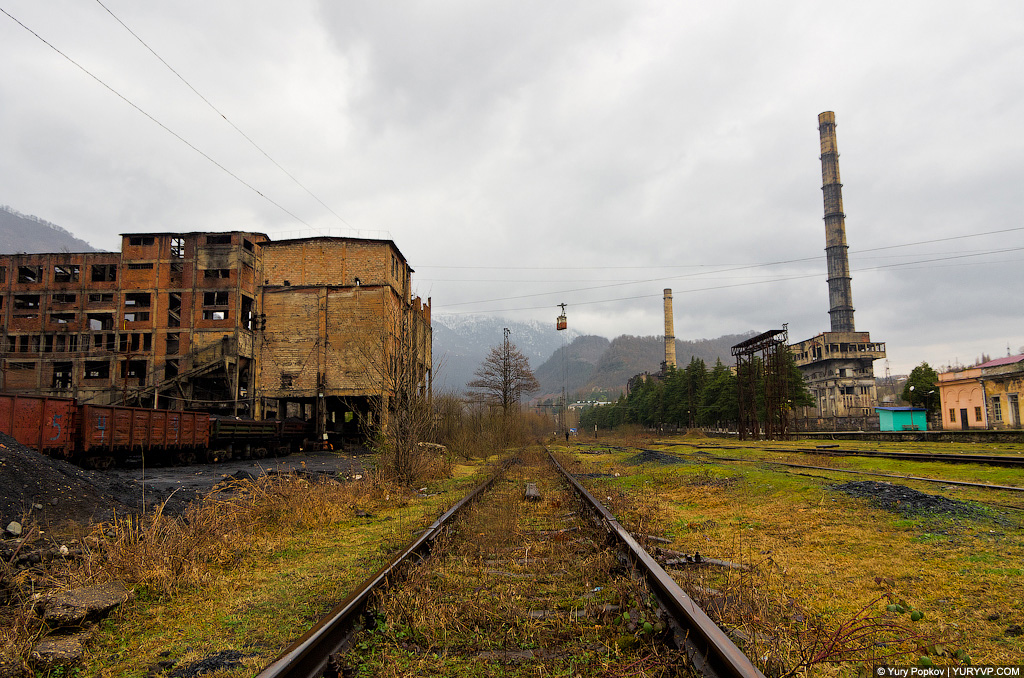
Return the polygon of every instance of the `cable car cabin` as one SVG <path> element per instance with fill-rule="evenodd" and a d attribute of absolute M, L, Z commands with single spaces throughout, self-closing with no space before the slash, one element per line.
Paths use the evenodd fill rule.
<path fill-rule="evenodd" d="M 567 320 L 565 315 L 560 315 L 557 319 L 556 329 L 560 331 L 567 329 Z"/>

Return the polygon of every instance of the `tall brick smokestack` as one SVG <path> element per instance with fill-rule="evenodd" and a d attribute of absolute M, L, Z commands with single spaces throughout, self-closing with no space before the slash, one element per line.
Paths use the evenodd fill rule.
<path fill-rule="evenodd" d="M 672 301 L 672 289 L 664 289 L 664 305 L 665 327 L 665 367 L 666 371 L 670 367 L 676 367 L 676 355 Z"/>
<path fill-rule="evenodd" d="M 821 152 L 825 228 L 831 332 L 855 332 L 850 275 L 843 208 L 835 128 L 835 112 L 827 111 L 818 115 Z"/>

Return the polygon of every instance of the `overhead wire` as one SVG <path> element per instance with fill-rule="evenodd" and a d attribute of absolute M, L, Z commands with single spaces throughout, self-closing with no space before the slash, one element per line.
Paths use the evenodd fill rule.
<path fill-rule="evenodd" d="M 206 153 L 129 99 L 124 95 L 44 38 L 39 34 L 1 7 L 1 12 L 54 51 L 134 109 L 197 153 L 244 186 L 298 222 L 313 230 L 317 229 L 277 202 Z"/>
<path fill-rule="evenodd" d="M 115 14 L 100 0 L 95 0 L 99 5 L 146 49 L 165 66 L 211 109 L 218 115 L 268 160 L 296 184 L 344 224 L 350 228 L 355 228 L 349 223 L 319 197 L 272 157 L 210 101 L 207 97 L 201 93 L 121 19 Z"/>
<path fill-rule="evenodd" d="M 675 280 L 689 276 L 671 276 L 651 279 L 634 283 L 620 283 L 568 290 L 563 290 L 457 303 L 439 306 L 438 310 L 458 306 L 489 303 L 564 294 L 634 284 Z M 852 270 L 856 273 L 868 272 L 892 268 L 915 266 L 923 264 L 1019 251 L 1024 251 L 1024 247 L 1014 247 L 975 253 L 960 254 L 908 262 L 881 265 Z M 684 294 L 787 281 L 818 277 L 820 272 L 758 280 L 677 291 L 675 293 Z M 661 296 L 661 294 L 645 294 L 639 295 L 581 302 L 574 302 L 575 306 L 606 303 Z M 532 310 L 545 308 L 551 304 L 540 306 L 494 309 L 504 311 Z M 483 310 L 448 312 L 456 315 L 485 313 L 491 311 Z"/>

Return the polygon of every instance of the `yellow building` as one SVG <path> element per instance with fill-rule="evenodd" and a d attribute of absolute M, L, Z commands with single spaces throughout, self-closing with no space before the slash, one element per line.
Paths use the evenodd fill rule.
<path fill-rule="evenodd" d="M 1020 393 L 1024 392 L 1024 354 L 996 359 L 964 370 L 947 372 L 939 375 L 942 420 L 944 429 L 958 429 L 981 428 L 1000 430 L 1001 429 L 1021 429 Z"/>

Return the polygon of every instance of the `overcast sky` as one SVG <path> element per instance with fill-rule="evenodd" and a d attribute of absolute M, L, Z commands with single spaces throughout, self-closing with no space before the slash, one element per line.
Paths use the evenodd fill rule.
<path fill-rule="evenodd" d="M 661 2 L 634 0 L 353 2 L 241 0 L 101 0 L 0 0 L 0 7 L 39 36 L 0 13 L 0 203 L 55 223 L 102 249 L 117 249 L 124 232 L 250 230 L 281 238 L 326 235 L 392 238 L 413 267 L 416 292 L 432 299 L 435 313 L 487 314 L 553 323 L 563 301 L 573 329 L 606 336 L 662 334 L 662 288 L 674 289 L 676 337 L 694 339 L 788 325 L 792 341 L 829 330 L 817 114 L 835 110 L 857 329 L 886 344 L 892 373 L 904 373 L 923 360 L 937 366 L 1018 352 L 1024 344 L 1021 262 L 1024 256 L 1024 2 L 991 2 Z M 180 75 L 169 70 L 125 25 Z"/>

